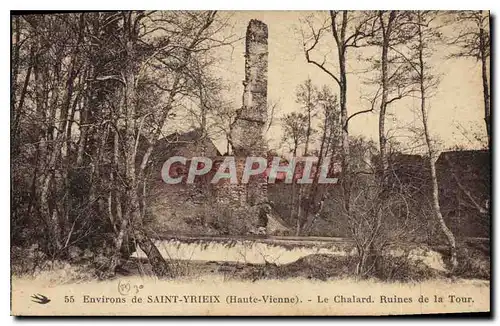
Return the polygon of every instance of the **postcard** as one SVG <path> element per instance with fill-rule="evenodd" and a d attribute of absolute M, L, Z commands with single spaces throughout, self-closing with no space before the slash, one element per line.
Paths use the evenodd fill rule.
<path fill-rule="evenodd" d="M 17 316 L 307 316 L 406 315 L 461 313 L 490 313 L 491 172 L 490 11 L 149 11 L 11 13 L 11 314 Z"/>

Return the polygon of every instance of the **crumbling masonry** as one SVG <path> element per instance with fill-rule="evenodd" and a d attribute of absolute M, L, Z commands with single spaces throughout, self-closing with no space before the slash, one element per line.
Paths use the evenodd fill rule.
<path fill-rule="evenodd" d="M 238 171 L 238 176 L 240 179 L 246 157 L 253 156 L 266 157 L 267 148 L 264 139 L 264 129 L 267 119 L 267 82 L 268 60 L 268 26 L 259 20 L 251 20 L 247 28 L 246 35 L 245 70 L 245 76 L 242 108 L 238 111 L 236 119 L 231 128 L 231 135 L 232 145 Z M 238 202 L 242 204 L 257 205 L 267 201 L 267 182 L 263 176 L 253 177 L 247 185 L 232 185 L 227 182 L 219 186 L 217 197 L 220 202 Z"/>
<path fill-rule="evenodd" d="M 268 45 L 267 41 L 268 35 L 267 25 L 260 21 L 256 20 L 251 20 L 248 26 L 246 35 L 245 74 L 243 98 L 243 106 L 239 111 L 236 119 L 233 125 L 232 134 L 233 149 L 236 156 L 264 156 L 266 151 L 263 136 L 263 129 L 267 119 L 267 82 L 268 60 Z"/>

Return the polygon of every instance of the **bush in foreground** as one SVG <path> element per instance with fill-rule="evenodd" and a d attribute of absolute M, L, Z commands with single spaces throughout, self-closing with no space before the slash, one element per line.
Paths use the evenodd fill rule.
<path fill-rule="evenodd" d="M 459 263 L 457 268 L 452 275 L 462 278 L 468 278 L 483 279 L 490 280 L 490 258 L 480 251 L 476 249 L 466 247 L 462 247 L 457 252 L 457 258 Z"/>

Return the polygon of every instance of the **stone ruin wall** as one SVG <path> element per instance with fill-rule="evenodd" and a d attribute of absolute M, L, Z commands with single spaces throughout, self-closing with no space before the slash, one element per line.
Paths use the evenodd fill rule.
<path fill-rule="evenodd" d="M 215 196 L 218 202 L 224 204 L 232 204 L 246 205 L 246 185 L 240 184 L 231 184 L 229 179 L 221 179 L 214 187 Z M 237 158 L 235 162 L 237 174 L 237 180 L 241 180 L 245 163 L 245 161 Z"/>
<path fill-rule="evenodd" d="M 245 78 L 243 82 L 244 88 L 242 99 L 242 107 L 238 110 L 236 118 L 231 127 L 231 137 L 236 166 L 238 182 L 241 180 L 247 157 L 252 156 L 267 157 L 267 148 L 264 136 L 264 129 L 267 122 L 267 85 L 268 63 L 268 29 L 266 24 L 257 20 L 251 20 L 247 26 L 246 37 L 245 68 Z M 229 179 L 222 179 L 216 184 L 210 184 L 209 180 L 216 171 L 212 171 L 196 183 L 187 187 L 186 191 L 199 205 L 210 198 L 228 208 L 243 208 L 250 212 L 255 212 L 255 221 L 252 217 L 252 224 L 258 223 L 258 218 L 267 208 L 262 204 L 268 202 L 267 179 L 263 176 L 252 176 L 248 184 L 231 184 Z M 225 157 L 217 157 L 214 161 L 223 161 Z"/>
<path fill-rule="evenodd" d="M 218 181 L 216 185 L 214 185 L 213 189 L 215 197 L 219 203 L 230 204 L 236 204 L 240 206 L 247 205 L 253 206 L 262 203 L 267 202 L 267 184 L 266 179 L 260 176 L 250 176 L 248 184 L 231 184 L 230 179 L 223 179 Z M 241 180 L 246 162 L 246 157 L 236 157 L 235 159 L 236 173 L 238 182 Z M 219 159 L 222 163 L 223 158 Z"/>
<path fill-rule="evenodd" d="M 242 101 L 242 107 L 238 112 L 231 129 L 232 144 L 237 166 L 238 180 L 240 180 L 247 156 L 255 156 L 266 157 L 267 149 L 264 138 L 264 127 L 267 121 L 267 83 L 268 61 L 268 29 L 266 24 L 257 20 L 251 20 L 247 28 L 246 35 L 245 70 L 244 90 Z M 257 205 L 267 201 L 267 181 L 263 176 L 251 178 L 247 185 L 231 184 L 226 180 L 217 185 L 215 195 L 219 203 L 233 203 L 241 205 Z"/>

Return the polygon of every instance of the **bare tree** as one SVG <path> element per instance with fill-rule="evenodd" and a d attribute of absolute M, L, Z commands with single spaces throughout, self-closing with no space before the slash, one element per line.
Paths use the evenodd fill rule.
<path fill-rule="evenodd" d="M 305 110 L 305 115 L 307 118 L 307 123 L 305 139 L 304 144 L 304 156 L 307 156 L 309 153 L 309 147 L 314 131 L 312 127 L 313 119 L 316 115 L 317 107 L 317 98 L 318 92 L 317 87 L 313 85 L 311 79 L 309 78 L 297 87 L 296 96 L 296 102 L 302 106 L 301 109 Z"/>
<path fill-rule="evenodd" d="M 450 262 L 453 270 L 457 267 L 456 241 L 453 234 L 446 224 L 442 215 L 439 200 L 439 188 L 435 162 L 437 158 L 436 152 L 430 135 L 428 117 L 428 98 L 430 91 L 437 87 L 438 79 L 431 72 L 431 68 L 428 63 L 429 58 L 432 54 L 433 49 L 432 45 L 437 43 L 440 33 L 431 25 L 435 22 L 436 16 L 436 12 L 431 12 L 419 11 L 414 13 L 416 17 L 417 33 L 414 49 L 415 51 L 414 60 L 410 59 L 408 61 L 414 69 L 419 88 L 420 96 L 420 110 L 424 134 L 425 143 L 427 147 L 427 151 L 431 175 L 432 189 L 432 202 L 434 213 L 439 223 L 441 229 L 448 241 L 450 248 Z"/>
<path fill-rule="evenodd" d="M 287 144 L 294 158 L 297 158 L 298 147 L 306 143 L 308 131 L 308 118 L 306 114 L 293 112 L 281 118 L 283 131 L 282 142 Z M 290 219 L 292 222 L 295 218 L 295 211 L 298 209 L 296 221 L 296 234 L 300 234 L 300 227 L 301 223 L 300 218 L 301 213 L 300 210 L 300 205 L 297 204 L 296 193 L 296 189 L 297 187 L 295 178 L 292 179 L 292 195 L 290 199 L 291 214 Z M 301 192 L 299 188 L 299 197 L 298 202 L 300 203 Z"/>
<path fill-rule="evenodd" d="M 459 50 L 452 54 L 452 57 L 459 58 L 473 58 L 480 62 L 483 95 L 484 113 L 485 124 L 488 137 L 488 147 L 491 148 L 491 119 L 489 75 L 490 41 L 489 12 L 481 10 L 479 11 L 460 11 L 455 14 L 455 18 L 458 28 L 458 35 L 450 41 L 450 45 L 459 47 Z"/>
<path fill-rule="evenodd" d="M 307 25 L 307 31 L 302 33 L 303 45 L 307 62 L 314 65 L 333 79 L 339 87 L 342 134 L 342 157 L 343 185 L 346 200 L 345 205 L 349 210 L 349 188 L 350 188 L 348 159 L 349 155 L 349 137 L 348 124 L 350 119 L 355 116 L 365 112 L 358 112 L 349 116 L 348 114 L 347 93 L 348 89 L 347 70 L 347 57 L 350 49 L 362 46 L 363 40 L 373 32 L 373 22 L 375 18 L 372 13 L 357 13 L 345 11 L 329 11 L 329 19 L 324 20 L 319 27 L 315 27 L 313 21 L 313 17 L 309 17 L 305 19 L 305 25 Z M 336 46 L 338 73 L 327 67 L 326 57 L 319 61 L 313 58 L 313 53 L 315 49 L 320 47 L 320 43 L 328 31 L 333 37 Z"/>
<path fill-rule="evenodd" d="M 319 126 L 319 130 L 321 134 L 319 149 L 317 152 L 318 160 L 313 177 L 313 181 L 309 188 L 304 201 L 300 202 L 303 207 L 303 214 L 301 227 L 304 232 L 308 232 L 323 211 L 325 201 L 328 197 L 328 188 L 324 186 L 320 186 L 318 183 L 320 172 L 318 167 L 322 166 L 325 159 L 330 158 L 330 163 L 329 172 L 333 171 L 333 164 L 338 161 L 339 153 L 338 149 L 341 148 L 341 138 L 342 130 L 340 122 L 340 113 L 337 96 L 333 94 L 330 89 L 325 85 L 318 94 L 318 105 L 321 110 L 322 121 Z"/>
<path fill-rule="evenodd" d="M 376 23 L 374 29 L 373 36 L 369 41 L 370 44 L 379 48 L 380 52 L 379 60 L 375 60 L 374 67 L 379 70 L 379 74 L 374 81 L 378 88 L 372 101 L 372 106 L 371 110 L 375 107 L 375 103 L 379 102 L 379 123 L 378 127 L 380 154 L 380 166 L 381 180 L 384 185 L 387 181 L 388 158 L 387 151 L 386 118 L 387 111 L 390 105 L 410 95 L 416 91 L 414 83 L 409 74 L 412 68 L 404 58 L 405 47 L 409 44 L 414 33 L 415 26 L 412 22 L 411 16 L 409 12 L 397 11 L 377 11 Z"/>
<path fill-rule="evenodd" d="M 13 18 L 13 66 L 12 75 L 15 85 L 11 93 L 13 122 L 11 126 L 14 136 L 16 158 L 24 167 L 17 177 L 24 178 L 24 174 L 33 163 L 31 190 L 34 199 L 26 207 L 21 200 L 15 210 L 35 212 L 47 228 L 49 252 L 59 256 L 71 245 L 89 237 L 92 233 L 103 232 L 102 237 L 111 233 L 114 250 L 110 256 L 109 271 L 113 273 L 123 251 L 134 240 L 149 257 L 157 276 L 169 276 L 169 269 L 145 230 L 143 224 L 147 196 L 146 177 L 151 165 L 151 154 L 158 140 L 164 136 L 164 129 L 168 118 L 191 98 L 206 112 L 210 111 L 213 101 L 209 96 L 218 83 L 216 78 L 211 77 L 209 68 L 214 62 L 211 49 L 231 44 L 236 38 L 223 31 L 229 20 L 215 12 L 179 12 L 125 11 L 117 12 L 18 16 Z M 208 122 L 202 119 L 203 127 Z"/>
<path fill-rule="evenodd" d="M 69 152 L 71 144 L 70 139 L 76 108 L 83 91 L 84 80 L 81 71 L 84 63 L 81 48 L 83 40 L 82 15 L 76 15 L 65 21 L 60 15 L 49 16 L 33 15 L 25 17 L 15 17 L 15 32 L 13 74 L 12 106 L 13 122 L 12 126 L 13 136 L 13 155 L 25 156 L 17 150 L 36 147 L 36 151 L 29 151 L 27 159 L 35 162 L 33 182 L 31 188 L 35 200 L 28 210 L 36 209 L 51 240 L 46 242 L 51 254 L 58 254 L 64 247 L 67 222 L 68 200 L 54 201 L 58 197 L 67 199 L 67 195 L 55 189 L 65 189 L 68 179 L 67 169 Z M 17 87 L 18 76 L 24 76 L 22 89 Z M 68 31 L 65 27 L 73 28 L 78 32 Z M 50 29 L 52 33 L 45 33 Z"/>
<path fill-rule="evenodd" d="M 151 154 L 156 143 L 162 134 L 162 130 L 170 113 L 178 102 L 193 93 L 199 96 L 202 109 L 206 111 L 207 105 L 203 92 L 204 84 L 201 66 L 206 55 L 212 48 L 227 44 L 226 40 L 219 38 L 215 35 L 220 27 L 216 12 L 177 13 L 173 12 L 150 13 L 146 12 L 126 12 L 117 14 L 123 25 L 119 38 L 124 56 L 123 60 L 124 64 L 117 71 L 122 87 L 120 91 L 120 103 L 115 121 L 117 132 L 121 139 L 119 146 L 123 153 L 124 160 L 118 164 L 122 171 L 125 186 L 121 192 L 118 205 L 123 206 L 121 221 L 117 227 L 116 250 L 111 267 L 116 263 L 123 241 L 127 234 L 131 234 L 150 259 L 156 274 L 161 277 L 169 275 L 169 270 L 162 257 L 152 242 L 142 230 L 142 219 L 140 207 L 140 189 L 145 180 L 145 171 L 149 164 Z M 147 107 L 140 105 L 140 92 L 142 83 L 147 81 L 148 73 L 155 76 L 159 82 L 153 86 L 161 89 L 164 100 L 151 111 L 146 111 Z M 141 136 L 148 142 L 143 154 L 138 153 L 138 146 Z M 153 39 L 147 37 L 153 28 L 157 30 Z M 171 32 L 168 26 L 176 26 L 177 32 Z M 159 64 L 163 69 L 159 74 L 155 74 Z M 139 51 L 144 47 L 150 51 Z M 206 127 L 206 121 L 201 124 Z"/>
<path fill-rule="evenodd" d="M 292 112 L 281 118 L 283 130 L 282 142 L 286 143 L 294 157 L 296 158 L 299 146 L 304 145 L 307 138 L 308 123 L 308 119 L 306 115 L 301 113 Z"/>
<path fill-rule="evenodd" d="M 215 110 L 213 118 L 214 122 L 214 128 L 216 134 L 221 134 L 225 138 L 226 144 L 226 154 L 231 154 L 232 152 L 231 126 L 234 122 L 237 116 L 237 111 L 231 104 L 227 103 L 228 104 L 223 104 Z"/>

